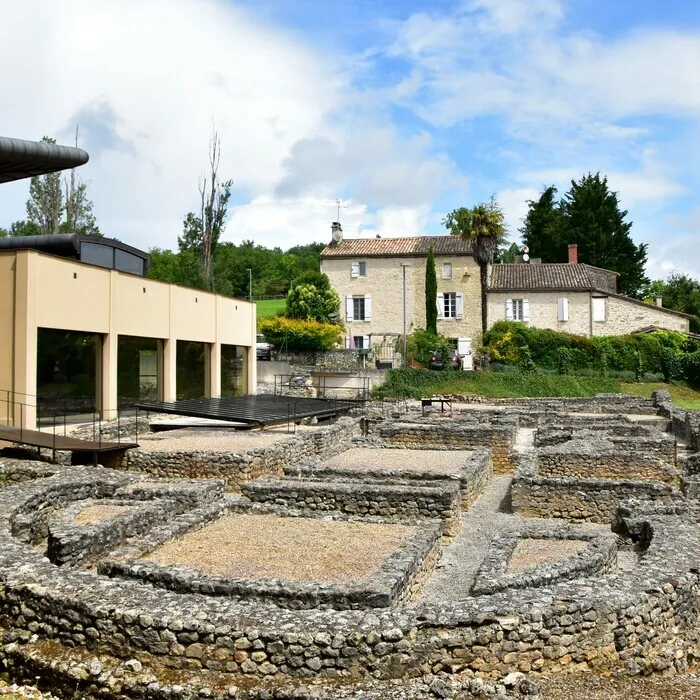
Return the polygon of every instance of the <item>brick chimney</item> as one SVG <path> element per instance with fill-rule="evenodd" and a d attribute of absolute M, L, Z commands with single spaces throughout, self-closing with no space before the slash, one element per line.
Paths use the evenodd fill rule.
<path fill-rule="evenodd" d="M 578 264 L 578 244 L 568 244 L 568 260 L 569 264 Z"/>

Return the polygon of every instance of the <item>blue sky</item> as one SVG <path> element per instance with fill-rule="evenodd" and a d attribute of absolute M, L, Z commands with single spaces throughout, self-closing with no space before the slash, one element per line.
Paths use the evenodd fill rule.
<path fill-rule="evenodd" d="M 700 4 L 677 0 L 383 0 L 191 0 L 111 1 L 67 0 L 49 13 L 41 0 L 7 4 L 0 34 L 0 59 L 12 60 L 13 72 L 0 98 L 0 133 L 29 138 L 48 133 L 68 142 L 76 121 L 92 161 L 80 171 L 89 186 L 102 230 L 140 247 L 174 247 L 184 214 L 197 205 L 197 179 L 206 166 L 208 137 L 214 124 L 222 138 L 222 174 L 235 180 L 234 204 L 225 239 L 284 246 L 328 238 L 334 198 L 343 198 L 342 220 L 347 235 L 409 235 L 440 232 L 445 211 L 497 196 L 506 213 L 514 241 L 528 200 L 550 183 L 565 191 L 570 180 L 590 171 L 602 171 L 630 214 L 635 240 L 649 243 L 649 273 L 656 278 L 677 269 L 700 276 L 700 252 L 694 244 L 700 229 L 700 167 L 696 154 L 700 140 Z M 23 216 L 26 182 L 0 188 L 0 226 Z M 29 26 L 35 39 L 31 56 L 21 38 Z"/>

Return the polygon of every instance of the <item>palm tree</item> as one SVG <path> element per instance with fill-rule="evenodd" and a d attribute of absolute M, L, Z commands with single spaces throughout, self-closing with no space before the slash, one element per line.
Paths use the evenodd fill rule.
<path fill-rule="evenodd" d="M 506 240 L 507 236 L 503 212 L 493 196 L 488 203 L 479 203 L 471 209 L 462 207 L 454 210 L 443 219 L 443 223 L 452 235 L 457 235 L 472 242 L 474 259 L 480 267 L 482 334 L 487 331 L 487 312 L 488 266 L 493 263 L 498 246 Z"/>

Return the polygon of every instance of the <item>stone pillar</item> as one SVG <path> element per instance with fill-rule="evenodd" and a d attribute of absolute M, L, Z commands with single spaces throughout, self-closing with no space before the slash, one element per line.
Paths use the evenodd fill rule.
<path fill-rule="evenodd" d="M 165 402 L 172 402 L 176 400 L 176 377 L 177 355 L 177 341 L 173 338 L 162 340 L 162 400 Z"/>
<path fill-rule="evenodd" d="M 117 376 L 118 354 L 118 336 L 115 331 L 99 336 L 101 343 L 101 352 L 97 380 L 99 384 L 98 397 L 102 420 L 113 420 L 117 418 Z"/>
<path fill-rule="evenodd" d="M 38 309 L 38 284 L 37 273 L 38 255 L 36 251 L 23 250 L 17 251 L 15 270 L 15 310 L 14 329 L 13 400 L 12 421 L 15 427 L 22 427 L 28 429 L 36 429 L 37 359 Z"/>
<path fill-rule="evenodd" d="M 252 338 L 252 346 L 247 349 L 247 382 L 246 380 L 247 394 L 253 395 L 257 394 L 257 362 L 256 341 L 257 329 L 256 306 L 252 303 L 252 326 L 251 330 Z"/>

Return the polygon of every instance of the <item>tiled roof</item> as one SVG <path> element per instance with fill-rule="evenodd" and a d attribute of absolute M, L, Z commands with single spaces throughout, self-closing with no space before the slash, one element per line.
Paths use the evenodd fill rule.
<path fill-rule="evenodd" d="M 587 266 L 583 264 L 557 263 L 541 263 L 537 264 L 515 263 L 493 265 L 489 289 L 493 291 L 521 291 L 554 289 L 559 290 L 592 290 L 594 285 L 588 274 Z"/>
<path fill-rule="evenodd" d="M 465 240 L 458 236 L 442 235 L 438 236 L 427 236 L 392 238 L 345 239 L 336 245 L 329 245 L 321 253 L 321 258 L 336 257 L 410 257 L 427 256 L 431 244 L 435 255 L 472 255 L 472 249 L 471 242 Z"/>

